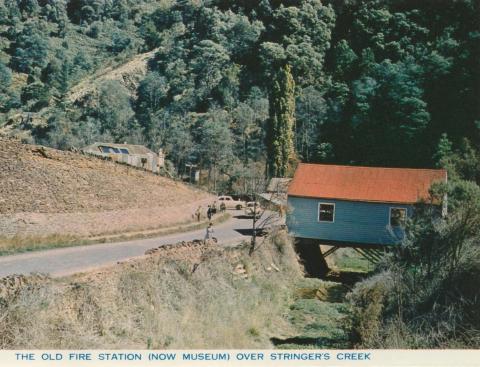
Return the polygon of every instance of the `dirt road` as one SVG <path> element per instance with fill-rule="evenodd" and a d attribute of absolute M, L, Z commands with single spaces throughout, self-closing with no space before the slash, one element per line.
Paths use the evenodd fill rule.
<path fill-rule="evenodd" d="M 171 244 L 181 241 L 187 241 L 195 239 L 204 239 L 205 229 L 190 232 L 168 235 L 155 238 L 134 240 L 122 242 L 92 245 L 49 250 L 31 253 L 0 257 L 0 277 L 12 274 L 28 274 L 34 272 L 49 274 L 53 276 L 65 276 L 115 264 L 120 261 L 142 256 L 146 250 L 152 248 L 167 244 Z M 233 216 L 229 221 L 214 227 L 214 235 L 221 244 L 249 239 L 251 235 L 252 220 L 241 216 L 242 212 L 232 212 Z"/>

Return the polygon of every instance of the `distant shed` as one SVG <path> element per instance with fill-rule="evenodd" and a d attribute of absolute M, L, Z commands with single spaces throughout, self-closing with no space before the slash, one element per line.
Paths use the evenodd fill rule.
<path fill-rule="evenodd" d="M 290 184 L 291 178 L 271 178 L 266 188 L 265 192 L 260 194 L 260 196 L 266 203 L 271 204 L 275 207 L 285 207 L 287 202 L 287 197 L 288 185 Z"/>
<path fill-rule="evenodd" d="M 440 169 L 419 169 L 397 168 L 363 167 L 316 164 L 300 164 L 289 187 L 287 201 L 288 205 L 287 224 L 289 230 L 295 237 L 323 241 L 327 244 L 335 244 L 339 245 L 356 244 L 388 245 L 397 244 L 404 238 L 404 225 L 406 218 L 413 214 L 414 204 L 424 202 L 434 205 L 441 204 L 430 199 L 429 189 L 434 182 L 447 182 L 447 171 Z"/>
<path fill-rule="evenodd" d="M 82 149 L 83 153 L 91 154 L 96 156 L 109 158 L 117 162 L 124 163 L 131 166 L 142 168 L 155 173 L 159 172 L 160 168 L 164 166 L 164 155 L 162 149 L 160 149 L 158 154 L 142 145 L 106 143 L 97 142 Z"/>
<path fill-rule="evenodd" d="M 268 193 L 272 193 L 279 194 L 284 193 L 286 194 L 288 190 L 288 187 L 291 181 L 291 178 L 271 178 L 271 179 L 266 189 L 267 194 Z"/>

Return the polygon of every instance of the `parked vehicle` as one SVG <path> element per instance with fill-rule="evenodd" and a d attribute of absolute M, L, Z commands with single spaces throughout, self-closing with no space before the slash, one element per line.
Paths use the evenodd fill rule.
<path fill-rule="evenodd" d="M 238 200 L 233 199 L 231 196 L 220 196 L 216 199 L 220 204 L 224 203 L 226 209 L 235 209 L 239 210 L 243 209 L 246 205 L 244 201 Z"/>
<path fill-rule="evenodd" d="M 245 208 L 245 216 L 251 217 L 252 219 L 255 215 L 255 218 L 259 218 L 260 217 L 262 213 L 262 209 L 259 203 L 257 202 L 252 202 L 254 201 L 250 202 L 247 202 Z"/>

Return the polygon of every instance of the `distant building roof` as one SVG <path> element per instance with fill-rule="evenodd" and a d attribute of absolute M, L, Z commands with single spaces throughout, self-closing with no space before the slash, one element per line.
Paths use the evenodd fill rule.
<path fill-rule="evenodd" d="M 291 182 L 291 178 L 272 178 L 269 183 L 267 187 L 267 192 L 287 193 L 289 183 Z"/>
<path fill-rule="evenodd" d="M 258 195 L 263 198 L 263 199 L 272 203 L 276 205 L 286 205 L 287 203 L 287 197 L 286 193 L 273 194 L 268 192 L 266 193 L 262 193 Z"/>
<path fill-rule="evenodd" d="M 288 190 L 288 195 L 293 196 L 356 201 L 393 203 L 401 203 L 408 204 L 429 199 L 429 189 L 434 182 L 447 182 L 447 172 L 442 169 L 424 169 L 390 168 L 347 166 L 316 164 L 299 164 Z"/>
<path fill-rule="evenodd" d="M 84 151 L 96 149 L 101 146 L 109 147 L 113 147 L 119 149 L 127 149 L 130 155 L 131 154 L 137 154 L 141 155 L 150 154 L 155 154 L 154 152 L 144 146 L 140 145 L 128 144 L 119 144 L 113 143 L 99 142 L 95 142 L 95 143 L 88 146 L 83 149 Z"/>

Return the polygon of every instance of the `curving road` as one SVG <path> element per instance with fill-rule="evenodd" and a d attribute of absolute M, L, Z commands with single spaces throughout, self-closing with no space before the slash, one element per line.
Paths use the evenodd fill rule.
<path fill-rule="evenodd" d="M 147 249 L 178 242 L 204 238 L 205 229 L 168 235 L 154 238 L 133 240 L 127 241 L 48 250 L 9 256 L 0 257 L 0 277 L 15 274 L 29 274 L 33 272 L 48 274 L 55 277 L 69 275 L 115 264 L 120 261 L 142 256 Z M 251 239 L 252 220 L 241 216 L 242 211 L 235 211 L 231 219 L 214 227 L 214 235 L 221 244 Z"/>

